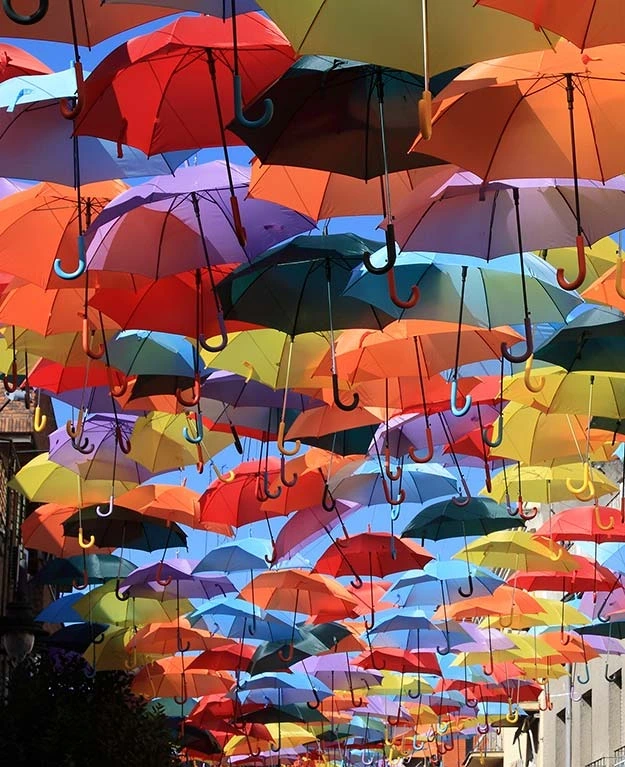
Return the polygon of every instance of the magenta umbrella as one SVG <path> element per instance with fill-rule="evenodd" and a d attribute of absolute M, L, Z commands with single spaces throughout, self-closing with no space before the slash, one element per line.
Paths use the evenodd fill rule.
<path fill-rule="evenodd" d="M 242 245 L 237 237 L 230 201 L 230 193 L 227 168 L 222 160 L 196 166 L 179 168 L 173 175 L 159 176 L 146 183 L 129 189 L 104 208 L 90 230 L 93 237 L 87 255 L 89 269 L 141 274 L 153 279 L 218 264 L 249 262 L 272 246 L 295 235 L 315 228 L 314 222 L 301 214 L 279 205 L 262 200 L 247 198 L 251 170 L 231 165 L 235 193 L 247 235 L 246 245 Z"/>

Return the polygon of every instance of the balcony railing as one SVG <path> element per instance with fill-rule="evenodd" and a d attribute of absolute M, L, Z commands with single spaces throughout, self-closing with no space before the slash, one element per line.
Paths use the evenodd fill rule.
<path fill-rule="evenodd" d="M 625 767 L 625 745 L 614 751 L 614 763 L 613 767 Z"/>
<path fill-rule="evenodd" d="M 614 767 L 617 763 L 615 756 L 603 756 L 591 762 L 586 764 L 585 767 Z"/>

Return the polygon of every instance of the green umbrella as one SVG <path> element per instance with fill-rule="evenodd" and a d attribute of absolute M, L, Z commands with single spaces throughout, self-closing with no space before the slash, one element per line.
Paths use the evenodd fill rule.
<path fill-rule="evenodd" d="M 49 560 L 37 574 L 35 580 L 39 583 L 71 587 L 83 581 L 84 585 L 91 584 L 100 584 L 110 579 L 124 578 L 136 569 L 136 565 L 128 560 L 111 554 L 85 554 L 66 558 L 54 558 Z"/>
<path fill-rule="evenodd" d="M 517 517 L 511 517 L 508 513 L 506 506 L 496 503 L 493 499 L 472 497 L 467 505 L 459 507 L 450 500 L 439 501 L 426 507 L 415 516 L 402 532 L 401 537 L 434 540 L 470 536 L 482 536 L 492 532 L 520 527 L 524 523 Z"/>
<path fill-rule="evenodd" d="M 304 723 L 325 723 L 329 721 L 324 715 L 317 710 L 310 707 L 305 703 L 294 703 L 289 705 L 278 706 L 270 704 L 259 710 L 249 712 L 238 717 L 238 723 L 256 723 L 267 724 L 281 722 Z"/>
<path fill-rule="evenodd" d="M 180 546 L 186 548 L 187 536 L 177 524 L 149 517 L 134 511 L 116 507 L 113 514 L 103 517 L 93 508 L 85 509 L 71 516 L 63 525 L 65 536 L 78 537 L 81 529 L 83 539 L 89 540 L 93 536 L 93 543 L 99 547 L 115 547 L 152 551 Z"/>
<path fill-rule="evenodd" d="M 621 640 L 625 639 L 625 621 L 608 621 L 600 623 L 595 623 L 574 629 L 579 633 L 583 635 L 592 635 L 603 636 Z"/>
<path fill-rule="evenodd" d="M 535 357 L 559 366 L 570 372 L 582 371 L 613 372 L 620 373 L 625 371 L 623 360 L 625 356 L 625 315 L 615 309 L 604 307 L 593 307 L 580 312 L 548 341 L 535 352 Z"/>

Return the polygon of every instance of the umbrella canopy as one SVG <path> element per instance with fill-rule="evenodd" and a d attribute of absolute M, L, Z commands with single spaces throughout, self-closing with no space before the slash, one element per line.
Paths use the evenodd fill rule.
<path fill-rule="evenodd" d="M 464 559 L 476 565 L 494 568 L 499 567 L 520 571 L 549 570 L 560 572 L 570 572 L 576 570 L 578 565 L 574 558 L 560 546 L 550 542 L 549 539 L 537 537 L 524 530 L 495 532 L 471 542 L 455 555 L 454 559 Z"/>
<path fill-rule="evenodd" d="M 54 558 L 49 560 L 37 573 L 36 580 L 41 583 L 57 584 L 67 586 L 83 582 L 84 577 L 89 584 L 100 584 L 115 578 L 122 578 L 128 575 L 135 569 L 135 565 L 126 559 L 107 554 L 89 554 L 82 556 L 74 556 L 66 559 Z"/>
<path fill-rule="evenodd" d="M 551 517 L 537 530 L 536 534 L 558 541 L 593 541 L 597 543 L 625 541 L 625 527 L 620 510 L 596 504 L 592 506 L 581 506 L 561 511 Z"/>
<path fill-rule="evenodd" d="M 479 535 L 487 535 L 492 532 L 511 529 L 522 526 L 522 520 L 509 516 L 507 507 L 489 498 L 480 498 L 472 497 L 466 506 L 460 507 L 449 500 L 439 501 L 425 506 L 408 524 L 401 533 L 403 538 L 441 540 L 449 538 Z"/>

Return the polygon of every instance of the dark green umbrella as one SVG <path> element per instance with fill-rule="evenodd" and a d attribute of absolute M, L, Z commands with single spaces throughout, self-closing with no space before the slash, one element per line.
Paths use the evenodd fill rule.
<path fill-rule="evenodd" d="M 321 448 L 343 456 L 352 455 L 359 455 L 367 453 L 377 430 L 372 426 L 363 426 L 354 428 L 315 437 L 300 437 L 301 442 L 310 446 Z"/>
<path fill-rule="evenodd" d="M 299 236 L 282 245 L 273 248 L 251 264 L 238 267 L 216 287 L 225 318 L 276 329 L 288 334 L 292 340 L 299 334 L 323 331 L 330 331 L 331 371 L 335 403 L 340 409 L 351 410 L 357 406 L 359 398 L 356 394 L 350 404 L 341 403 L 335 359 L 334 329 L 365 328 L 381 329 L 393 321 L 392 317 L 367 303 L 343 295 L 353 269 L 361 263 L 364 257 L 380 249 L 381 243 L 361 238 L 353 234 L 339 235 Z M 289 370 L 287 366 L 285 390 L 289 389 Z M 282 410 L 281 423 L 285 422 L 286 400 Z"/>
<path fill-rule="evenodd" d="M 273 99 L 274 111 L 271 121 L 263 127 L 248 128 L 236 120 L 228 126 L 231 131 L 240 136 L 264 164 L 288 165 L 329 171 L 367 180 L 379 177 L 386 173 L 440 164 L 441 160 L 425 155 L 407 152 L 418 132 L 418 104 L 424 89 L 423 77 L 407 72 L 360 62 L 321 56 L 303 56 L 261 96 Z M 432 93 L 438 93 L 461 70 L 455 70 L 430 79 Z"/>
<path fill-rule="evenodd" d="M 535 358 L 560 366 L 570 372 L 582 371 L 599 372 L 625 372 L 625 315 L 614 309 L 606 307 L 594 307 L 580 312 L 548 341 L 535 352 Z"/>
<path fill-rule="evenodd" d="M 625 639 L 625 621 L 608 621 L 604 622 L 596 623 L 574 629 L 579 633 L 583 635 L 594 635 L 608 637 L 621 640 Z"/>
<path fill-rule="evenodd" d="M 625 435 L 625 422 L 621 419 L 616 419 L 600 416 L 595 416 L 591 418 L 590 427 L 592 429 L 597 429 L 609 432 L 615 436 L 617 434 Z M 613 443 L 615 442 L 615 438 L 613 438 Z"/>
<path fill-rule="evenodd" d="M 303 723 L 316 723 L 320 722 L 324 723 L 329 721 L 325 716 L 316 709 L 312 708 L 305 703 L 295 703 L 287 705 L 279 706 L 271 704 L 264 707 L 262 709 L 243 714 L 238 717 L 239 724 L 250 723 L 255 723 L 268 724 L 280 722 Z"/>
<path fill-rule="evenodd" d="M 402 533 L 400 537 L 435 540 L 469 536 L 482 536 L 492 532 L 520 527 L 524 524 L 519 518 L 510 516 L 506 507 L 489 498 L 472 497 L 469 503 L 461 507 L 453 503 L 453 499 L 439 501 L 423 509 L 411 520 Z"/>
<path fill-rule="evenodd" d="M 65 536 L 78 537 L 81 527 L 83 532 L 83 538 L 87 541 L 93 536 L 95 545 L 99 547 L 107 547 L 135 549 L 151 552 L 156 550 L 181 546 L 186 548 L 187 536 L 177 524 L 154 518 L 150 518 L 143 514 L 120 507 L 115 507 L 113 513 L 105 517 L 99 516 L 94 508 L 84 509 L 70 517 L 63 525 Z"/>
<path fill-rule="evenodd" d="M 136 569 L 136 565 L 129 560 L 110 554 L 86 554 L 63 558 L 54 558 L 49 560 L 37 574 L 35 580 L 39 583 L 73 587 L 76 583 L 93 584 L 101 584 L 109 580 L 117 578 L 124 578 Z"/>

